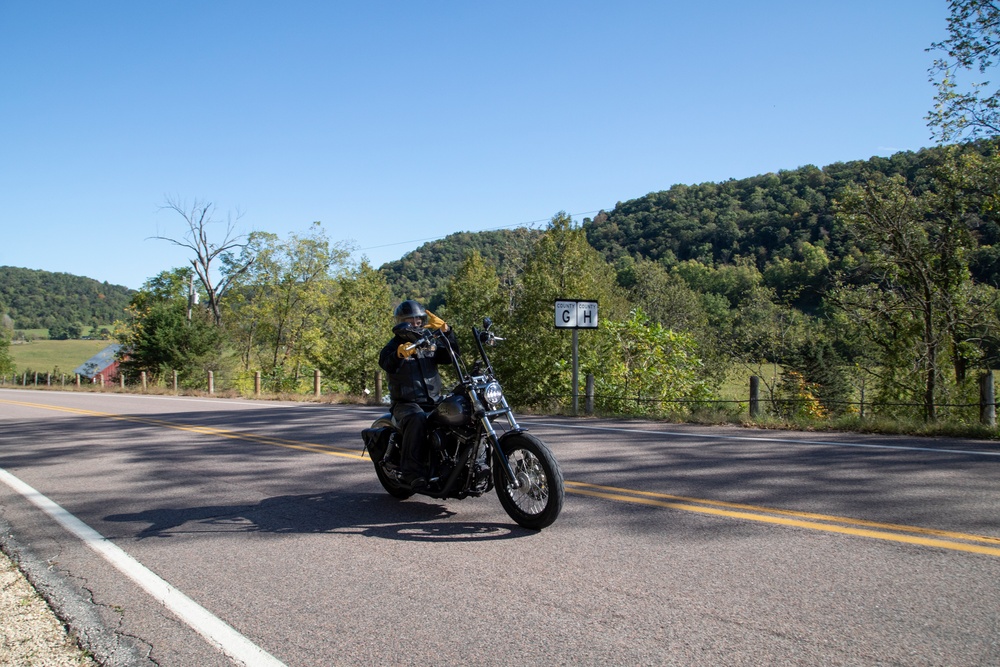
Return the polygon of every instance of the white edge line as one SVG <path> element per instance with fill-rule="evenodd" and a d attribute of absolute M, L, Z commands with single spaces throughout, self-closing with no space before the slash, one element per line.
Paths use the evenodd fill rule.
<path fill-rule="evenodd" d="M 1000 452 L 992 452 L 977 450 L 965 450 L 895 445 L 889 445 L 806 440 L 771 437 L 731 436 L 726 435 L 634 429 L 550 423 L 542 423 L 521 419 L 523 421 L 541 426 L 586 430 L 607 431 L 651 435 L 656 435 L 724 440 L 729 440 L 822 446 L 830 446 L 875 449 L 882 449 L 929 452 L 944 454 L 958 454 L 1000 457 Z"/>
<path fill-rule="evenodd" d="M 4 469 L 0 468 L 0 480 L 47 514 L 174 613 L 180 619 L 229 657 L 251 667 L 285 667 L 283 663 L 253 643 L 240 633 L 130 556 L 123 550 L 50 499 Z"/>

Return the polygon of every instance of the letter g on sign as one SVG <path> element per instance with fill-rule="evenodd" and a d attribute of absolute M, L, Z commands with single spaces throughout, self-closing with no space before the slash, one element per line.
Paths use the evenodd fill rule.
<path fill-rule="evenodd" d="M 577 301 L 555 301 L 555 328 L 575 328 L 577 325 Z"/>

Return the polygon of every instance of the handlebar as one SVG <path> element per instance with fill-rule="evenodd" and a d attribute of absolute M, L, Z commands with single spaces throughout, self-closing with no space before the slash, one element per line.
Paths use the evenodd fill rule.
<path fill-rule="evenodd" d="M 411 350 L 423 346 L 428 346 L 432 345 L 437 334 L 429 332 L 424 333 L 418 340 L 408 343 L 405 347 L 406 350 Z"/>
<path fill-rule="evenodd" d="M 439 338 L 441 343 L 448 351 L 458 377 L 462 378 L 466 376 L 463 366 L 455 349 L 453 349 L 447 337 L 437 330 L 430 330 L 404 323 L 399 323 L 393 329 L 393 333 L 408 342 L 404 349 L 409 351 L 419 347 L 436 345 Z M 496 342 L 505 340 L 504 338 L 496 335 L 491 331 L 492 321 L 488 318 L 484 318 L 484 329 L 481 330 L 474 326 L 472 328 L 475 342 L 482 360 L 488 372 L 492 374 L 492 367 L 485 350 L 484 345 L 493 346 Z"/>

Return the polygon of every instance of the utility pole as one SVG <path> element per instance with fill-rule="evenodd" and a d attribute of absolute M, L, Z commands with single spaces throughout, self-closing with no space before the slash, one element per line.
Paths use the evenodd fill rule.
<path fill-rule="evenodd" d="M 187 321 L 190 323 L 192 319 L 192 315 L 194 300 L 194 293 L 193 280 L 194 278 L 193 273 L 189 277 L 189 293 L 188 298 Z"/>

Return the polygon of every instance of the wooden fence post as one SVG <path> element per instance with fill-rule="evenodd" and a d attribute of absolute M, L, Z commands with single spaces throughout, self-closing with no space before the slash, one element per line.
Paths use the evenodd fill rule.
<path fill-rule="evenodd" d="M 207 375 L 208 387 L 208 394 L 214 394 L 214 371 L 209 370 Z"/>
<path fill-rule="evenodd" d="M 119 376 L 119 385 L 122 390 L 124 391 L 126 382 L 125 381 L 125 377 L 124 373 L 120 373 Z"/>
<path fill-rule="evenodd" d="M 147 372 L 142 370 L 141 375 L 141 383 L 143 392 L 147 391 Z"/>
<path fill-rule="evenodd" d="M 176 393 L 178 392 L 178 371 L 173 369 L 172 374 L 172 384 L 173 392 Z"/>
<path fill-rule="evenodd" d="M 984 425 L 991 427 L 996 427 L 996 413 L 994 376 L 992 371 L 988 371 L 980 377 L 980 422 Z"/>
<path fill-rule="evenodd" d="M 585 392 L 585 411 L 587 415 L 593 415 L 595 406 L 595 378 L 592 373 L 588 373 L 586 377 Z"/>
<path fill-rule="evenodd" d="M 255 371 L 254 380 L 254 392 L 257 397 L 261 394 L 261 371 Z"/>
<path fill-rule="evenodd" d="M 319 369 L 314 369 L 314 396 L 318 398 L 321 394 L 321 373 Z"/>
<path fill-rule="evenodd" d="M 750 418 L 758 418 L 760 414 L 760 378 L 757 376 L 750 376 L 750 395 L 749 400 Z"/>

